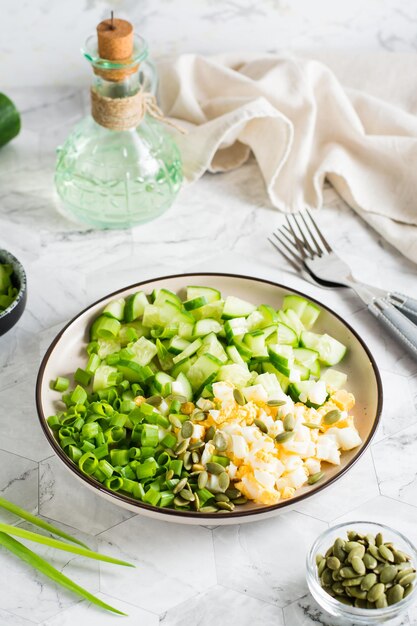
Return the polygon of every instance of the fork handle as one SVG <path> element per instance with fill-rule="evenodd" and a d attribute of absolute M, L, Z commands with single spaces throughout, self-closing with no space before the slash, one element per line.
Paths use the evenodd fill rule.
<path fill-rule="evenodd" d="M 389 301 L 393 304 L 413 322 L 417 325 L 417 300 L 410 297 L 397 292 L 392 292 L 389 296 Z"/>
<path fill-rule="evenodd" d="M 417 359 L 417 326 L 390 302 L 383 298 L 377 298 L 368 306 L 368 310 L 387 328 L 394 337 L 401 341 L 410 353 Z"/>

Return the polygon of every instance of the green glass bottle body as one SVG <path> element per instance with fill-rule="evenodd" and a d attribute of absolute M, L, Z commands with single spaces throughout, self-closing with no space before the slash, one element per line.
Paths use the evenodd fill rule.
<path fill-rule="evenodd" d="M 55 179 L 56 188 L 61 201 L 61 209 L 69 218 L 96 228 L 109 229 L 123 229 L 155 219 L 171 206 L 181 186 L 182 180 L 182 166 L 179 150 L 162 122 L 146 114 L 139 126 L 125 130 L 111 130 L 100 125 L 90 115 L 78 123 L 58 151 Z M 146 63 L 147 51 L 146 43 L 139 37 L 135 35 L 135 54 L 130 63 L 140 63 L 140 70 L 117 82 L 105 79 L 98 75 L 94 76 L 93 88 L 98 94 L 111 98 L 121 98 L 134 95 L 142 90 L 154 93 L 156 89 L 155 73 L 151 64 Z M 118 72 L 122 65 L 99 59 L 91 39 L 87 41 L 84 55 L 93 65 L 105 67 L 107 75 L 113 69 Z"/>

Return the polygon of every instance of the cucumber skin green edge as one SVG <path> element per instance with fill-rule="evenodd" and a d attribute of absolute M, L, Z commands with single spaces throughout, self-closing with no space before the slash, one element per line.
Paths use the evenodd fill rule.
<path fill-rule="evenodd" d="M 127 614 L 105 603 L 86 590 L 75 583 L 70 579 L 60 572 L 41 557 L 6 533 L 0 532 L 0 545 L 4 546 L 5 548 L 55 582 L 86 599 L 95 605 L 120 615 L 127 616 Z"/>
<path fill-rule="evenodd" d="M 4 94 L 0 92 L 0 147 L 4 146 L 19 134 L 21 127 L 21 120 L 20 115 L 12 101 Z"/>

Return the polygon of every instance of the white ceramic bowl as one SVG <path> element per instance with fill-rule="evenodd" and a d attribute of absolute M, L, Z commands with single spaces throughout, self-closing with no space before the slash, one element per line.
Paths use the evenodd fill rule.
<path fill-rule="evenodd" d="M 52 342 L 43 359 L 38 375 L 36 389 L 36 399 L 39 418 L 43 430 L 53 449 L 70 472 L 91 489 L 108 500 L 132 511 L 167 521 L 195 524 L 211 523 L 219 525 L 248 522 L 266 518 L 291 509 L 297 503 L 313 496 L 320 497 L 320 492 L 347 472 L 367 448 L 376 430 L 382 409 L 382 386 L 377 366 L 365 343 L 347 323 L 323 304 L 289 287 L 264 280 L 235 275 L 206 273 L 168 276 L 141 282 L 113 293 L 93 304 L 71 320 Z M 348 388 L 354 395 L 357 401 L 354 410 L 355 422 L 363 442 L 361 446 L 342 454 L 340 466 L 325 465 L 325 479 L 315 485 L 302 487 L 292 499 L 284 500 L 275 505 L 269 506 L 248 503 L 227 514 L 203 514 L 198 512 L 163 509 L 146 504 L 120 493 L 115 493 L 80 471 L 59 446 L 47 422 L 47 417 L 57 412 L 57 393 L 49 389 L 49 382 L 59 375 L 71 377 L 78 367 L 85 367 L 85 346 L 88 341 L 88 329 L 90 324 L 108 302 L 116 297 L 125 297 L 139 289 L 149 293 L 158 288 L 164 287 L 183 296 L 185 287 L 190 284 L 194 284 L 218 288 L 224 295 L 233 295 L 250 301 L 258 305 L 264 303 L 280 308 L 284 294 L 295 293 L 308 298 L 320 306 L 322 312 L 316 325 L 317 332 L 327 332 L 348 346 L 348 352 L 340 368 L 348 374 Z"/>

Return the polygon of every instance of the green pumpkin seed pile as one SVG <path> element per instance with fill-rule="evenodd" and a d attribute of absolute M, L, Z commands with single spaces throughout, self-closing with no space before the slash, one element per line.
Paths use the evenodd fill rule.
<path fill-rule="evenodd" d="M 325 591 L 344 604 L 360 608 L 375 609 L 384 608 L 400 601 L 412 592 L 416 575 L 416 571 L 410 563 L 410 557 L 390 543 L 384 543 L 383 536 L 379 533 L 375 536 L 371 534 L 364 535 L 350 530 L 347 534 L 347 540 L 338 537 L 334 543 L 327 551 L 325 555 L 316 555 L 316 561 L 320 582 Z"/>

